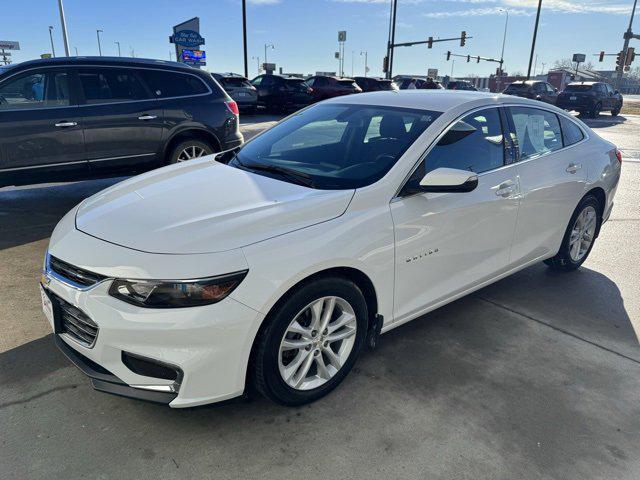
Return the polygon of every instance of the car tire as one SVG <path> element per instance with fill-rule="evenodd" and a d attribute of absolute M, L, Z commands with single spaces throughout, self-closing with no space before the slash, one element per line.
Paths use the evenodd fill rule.
<path fill-rule="evenodd" d="M 565 232 L 560 249 L 555 256 L 544 261 L 552 270 L 566 272 L 579 268 L 588 256 L 594 244 L 600 230 L 602 220 L 601 215 L 602 208 L 597 198 L 591 194 L 582 199 L 576 208 L 573 214 Z M 590 239 L 587 244 L 583 244 L 588 236 Z"/>
<path fill-rule="evenodd" d="M 613 117 L 618 116 L 621 110 L 622 105 L 618 105 L 618 106 L 614 108 L 611 112 L 611 114 Z"/>
<path fill-rule="evenodd" d="M 599 102 L 592 107 L 592 108 L 590 112 L 590 117 L 593 118 L 598 118 L 600 113 L 602 109 L 602 104 Z"/>
<path fill-rule="evenodd" d="M 215 153 L 218 151 L 212 145 L 207 142 L 194 138 L 182 141 L 173 148 L 168 156 L 168 164 L 174 164 Z"/>
<path fill-rule="evenodd" d="M 256 390 L 266 397 L 282 405 L 295 406 L 306 404 L 322 398 L 339 385 L 352 368 L 364 344 L 368 325 L 368 312 L 365 298 L 356 284 L 347 279 L 339 277 L 323 277 L 305 284 L 286 297 L 270 314 L 266 324 L 256 341 L 253 358 L 253 382 Z M 328 318 L 325 330 L 320 329 L 322 318 Z M 331 341 L 334 337 L 347 335 L 344 339 Z M 349 323 L 340 327 L 339 322 L 349 319 Z M 325 317 L 330 310 L 333 316 Z"/>

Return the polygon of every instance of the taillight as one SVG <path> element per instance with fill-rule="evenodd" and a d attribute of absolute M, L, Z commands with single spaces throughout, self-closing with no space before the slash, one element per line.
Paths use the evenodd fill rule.
<path fill-rule="evenodd" d="M 228 110 L 232 113 L 237 116 L 239 116 L 239 109 L 237 104 L 235 101 L 231 100 L 232 101 L 226 101 L 225 104 Z"/>
<path fill-rule="evenodd" d="M 307 93 L 311 94 L 312 92 L 313 94 L 313 89 L 309 87 L 308 89 L 307 87 Z"/>
<path fill-rule="evenodd" d="M 615 153 L 616 157 L 620 164 L 621 162 L 622 164 L 622 155 L 621 151 L 616 148 Z"/>

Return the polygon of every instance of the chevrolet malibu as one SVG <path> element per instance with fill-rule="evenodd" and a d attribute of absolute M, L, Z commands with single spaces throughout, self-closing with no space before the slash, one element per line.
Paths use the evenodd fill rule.
<path fill-rule="evenodd" d="M 296 113 L 237 149 L 148 172 L 113 186 L 83 201 L 62 219 L 52 234 L 41 279 L 43 308 L 53 328 L 57 345 L 91 380 L 97 390 L 184 407 L 231 399 L 254 387 L 266 397 L 285 405 L 299 405 L 319 399 L 343 382 L 364 346 L 374 346 L 379 335 L 539 261 L 567 273 L 583 264 L 612 208 L 621 168 L 621 153 L 577 119 L 550 105 L 511 96 L 442 91 L 378 92 L 331 99 Z"/>

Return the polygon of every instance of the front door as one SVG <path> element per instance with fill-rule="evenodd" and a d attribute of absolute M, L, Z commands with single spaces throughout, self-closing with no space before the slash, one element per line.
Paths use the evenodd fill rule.
<path fill-rule="evenodd" d="M 83 67 L 78 69 L 78 78 L 84 103 L 81 107 L 87 157 L 92 171 L 115 170 L 131 171 L 132 167 L 149 163 L 156 160 L 160 150 L 163 131 L 163 112 L 155 98 L 134 69 L 114 67 Z"/>
<path fill-rule="evenodd" d="M 0 84 L 0 173 L 20 173 L 24 175 L 59 169 L 86 169 L 83 138 L 79 110 L 71 91 L 68 71 L 62 68 L 44 68 L 28 71 L 9 78 Z"/>
<path fill-rule="evenodd" d="M 400 321 L 416 315 L 495 276 L 507 268 L 519 204 L 519 188 L 515 165 L 510 164 L 511 154 L 510 139 L 505 146 L 500 109 L 488 108 L 471 113 L 455 123 L 431 150 L 412 175 L 398 197 L 390 204 L 395 234 L 395 264 L 396 278 L 394 304 L 394 320 Z M 471 193 L 420 193 L 418 185 L 424 175 L 439 167 L 447 167 L 472 171 L 478 173 L 478 186 Z"/>

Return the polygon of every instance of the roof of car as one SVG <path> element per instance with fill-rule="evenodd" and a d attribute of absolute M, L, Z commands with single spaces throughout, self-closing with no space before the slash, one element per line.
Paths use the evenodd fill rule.
<path fill-rule="evenodd" d="M 567 85 L 594 85 L 596 84 L 603 83 L 605 82 L 587 81 L 582 81 L 578 82 L 571 82 Z"/>
<path fill-rule="evenodd" d="M 331 103 L 356 104 L 378 106 L 392 106 L 402 108 L 413 108 L 443 112 L 461 105 L 485 100 L 486 105 L 505 103 L 521 103 L 535 106 L 539 106 L 540 102 L 513 96 L 494 93 L 489 93 L 467 90 L 447 90 L 443 89 L 423 90 L 417 89 L 415 90 L 385 91 L 364 93 L 333 98 L 324 102 Z"/>
<path fill-rule="evenodd" d="M 101 57 L 83 56 L 77 57 L 58 57 L 54 58 L 30 60 L 16 64 L 12 64 L 14 68 L 18 68 L 35 66 L 72 65 L 115 65 L 146 66 L 165 66 L 193 71 L 195 68 L 183 63 L 154 59 L 131 58 L 125 57 L 109 57 L 103 56 Z"/>

